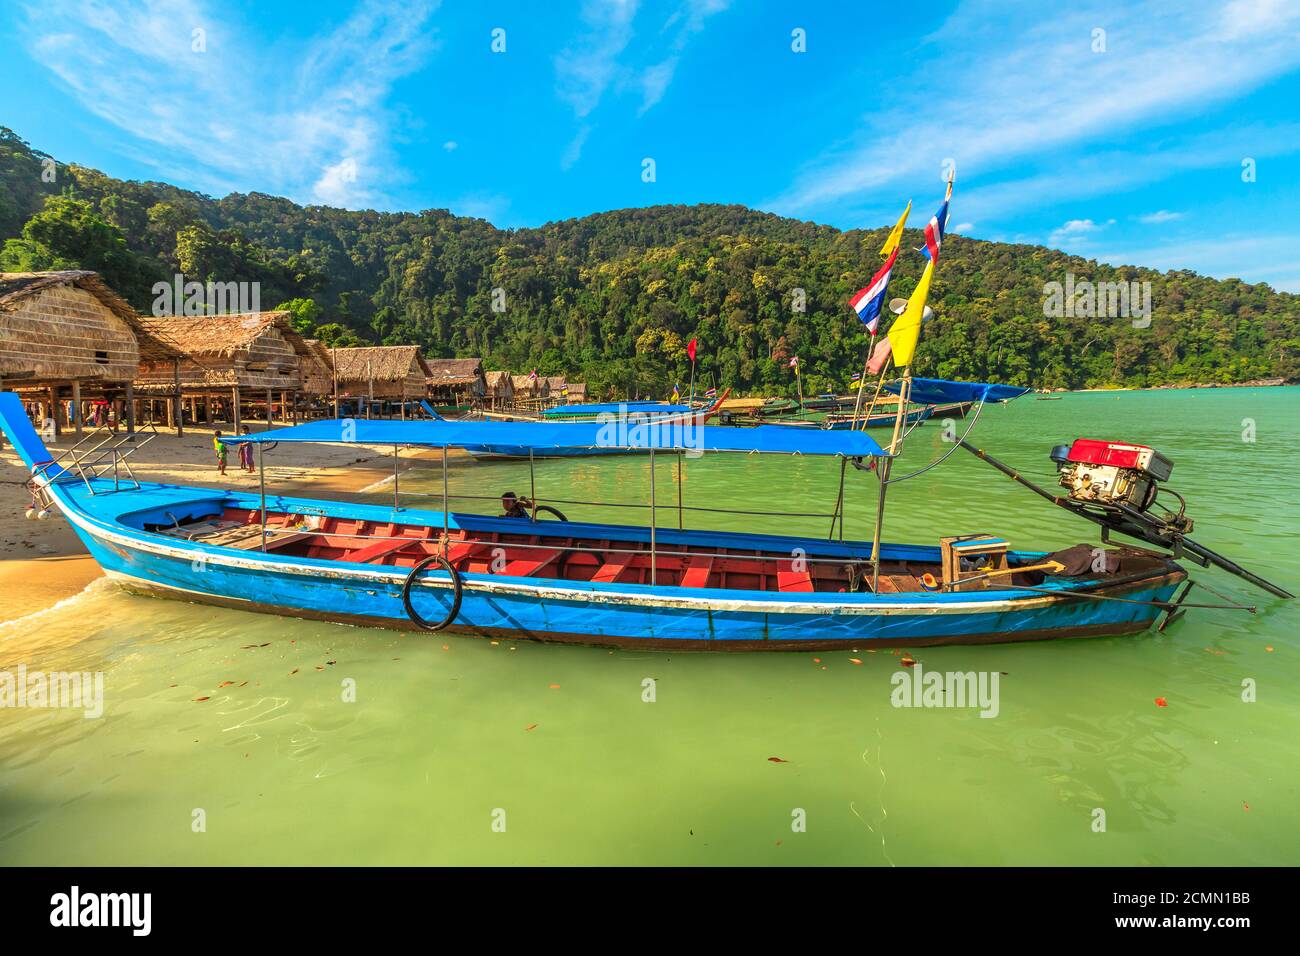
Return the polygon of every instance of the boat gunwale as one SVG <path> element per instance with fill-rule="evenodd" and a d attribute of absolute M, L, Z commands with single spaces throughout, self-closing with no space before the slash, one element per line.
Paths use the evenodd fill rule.
<path fill-rule="evenodd" d="M 1161 558 L 1164 566 L 1108 580 L 1055 581 L 1046 585 L 1053 593 L 1015 588 L 940 592 L 778 592 L 655 584 L 614 583 L 461 572 L 463 588 L 555 599 L 746 612 L 864 615 L 992 613 L 1038 608 L 1074 600 L 1083 593 L 1105 596 L 1107 591 L 1186 578 L 1186 572 L 1171 559 Z M 53 495 L 74 524 L 89 524 L 101 534 L 154 554 L 192 562 L 197 554 L 220 566 L 295 575 L 355 579 L 385 586 L 403 583 L 410 568 L 295 556 L 291 562 L 273 552 L 251 551 L 169 537 L 124 524 L 119 518 L 155 509 L 160 505 L 128 511 L 109 519 L 83 507 L 74 496 Z M 96 499 L 148 493 L 156 489 L 194 491 L 194 502 L 215 499 L 221 502 L 257 497 L 233 490 L 143 483 L 141 488 L 123 489 Z M 318 499 L 288 499 L 276 496 L 277 510 L 287 499 L 319 508 L 330 505 L 373 509 L 393 521 L 393 512 L 380 506 Z M 574 526 L 628 533 L 648 529 L 626 526 L 547 521 L 544 531 L 558 534 Z M 449 586 L 441 572 L 432 571 L 415 586 L 441 590 Z M 673 536 L 692 535 L 763 537 L 736 532 L 672 532 Z M 487 522 L 507 522 L 521 520 L 470 514 L 462 516 Z M 932 550 L 926 545 L 890 545 L 890 549 Z M 441 522 L 442 513 L 413 509 L 402 514 L 436 515 Z M 786 542 L 817 541 L 779 536 L 765 536 Z M 1015 556 L 1042 556 L 1045 552 L 1012 552 Z M 820 542 L 834 546 L 847 546 L 838 542 Z M 535 534 L 539 523 L 529 523 Z"/>

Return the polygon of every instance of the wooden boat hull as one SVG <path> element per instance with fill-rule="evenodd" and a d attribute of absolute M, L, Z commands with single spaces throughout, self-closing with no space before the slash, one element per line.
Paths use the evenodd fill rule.
<path fill-rule="evenodd" d="M 1079 599 L 1014 590 L 961 594 L 781 593 L 513 577 L 501 574 L 463 574 L 463 598 L 459 616 L 447 630 L 484 636 L 641 648 L 728 650 L 786 650 L 1001 642 L 1132 633 L 1149 627 L 1161 610 L 1144 602 L 1168 600 L 1186 575 L 1173 563 L 1159 572 L 1106 584 L 1103 594 L 1140 603 Z M 316 560 L 188 542 L 133 528 L 119 518 L 141 513 L 180 515 L 224 504 L 255 505 L 255 499 L 222 491 L 145 485 L 141 490 L 97 493 L 95 509 L 114 499 L 110 512 L 129 509 L 116 517 L 85 509 L 72 484 L 54 486 L 55 497 L 86 546 L 109 575 L 130 590 L 191 601 L 306 618 L 402 629 L 414 629 L 400 596 L 408 568 Z M 699 532 L 660 532 L 661 547 L 719 540 L 734 546 L 802 546 L 859 558 L 870 549 L 868 544 Z M 412 604 L 422 618 L 440 620 L 452 602 L 449 580 L 435 572 L 412 587 Z M 886 545 L 885 558 L 936 559 L 937 548 Z M 571 534 L 578 530 L 610 536 L 619 528 L 544 521 L 550 534 Z M 273 505 L 306 515 L 330 503 L 276 497 Z M 455 515 L 450 524 L 482 528 L 520 520 Z M 441 529 L 442 515 L 436 512 L 403 512 L 403 518 Z M 377 506 L 334 505 L 379 520 L 393 511 Z"/>
<path fill-rule="evenodd" d="M 63 514 L 106 573 L 132 590 L 216 605 L 345 623 L 412 629 L 403 588 L 423 557 L 443 553 L 439 538 L 445 533 L 461 550 L 455 561 L 463 600 L 448 629 L 483 636 L 676 650 L 778 650 L 1000 642 L 1133 633 L 1153 624 L 1186 576 L 1174 561 L 1147 554 L 1123 576 L 1012 582 L 1007 588 L 934 593 L 920 588 L 917 569 L 938 566 L 939 547 L 883 544 L 882 561 L 905 572 L 882 577 L 878 593 L 854 584 L 871 553 L 870 543 L 731 532 L 658 530 L 652 551 L 647 528 L 567 521 L 538 521 L 274 496 L 265 498 L 230 490 L 83 478 L 55 466 L 15 400 L 0 410 L 0 420 L 27 467 L 39 467 L 37 486 Z M 412 579 L 408 599 L 419 618 L 439 622 L 453 609 L 453 578 L 439 570 Z M 1013 567 L 1027 567 L 1042 559 L 1040 552 L 1009 552 Z M 883 587 L 895 576 L 908 587 Z M 268 527 L 275 546 L 262 544 Z"/>

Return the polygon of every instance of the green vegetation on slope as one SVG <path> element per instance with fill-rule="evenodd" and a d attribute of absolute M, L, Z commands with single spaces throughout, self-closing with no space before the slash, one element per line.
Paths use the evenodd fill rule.
<path fill-rule="evenodd" d="M 614 211 L 527 229 L 507 230 L 441 210 L 394 214 L 303 205 L 254 192 L 215 199 L 160 183 L 122 182 L 85 167 L 57 164 L 0 127 L 0 270 L 14 271 L 80 267 L 95 269 L 142 310 L 150 308 L 152 283 L 182 272 L 188 281 L 260 281 L 264 307 L 294 301 L 296 322 L 332 342 L 418 343 L 432 356 L 483 355 L 489 367 L 585 377 L 595 397 L 613 390 L 660 394 L 689 375 L 685 344 L 692 336 L 700 339 L 700 381 L 734 386 L 739 392 L 794 393 L 789 355 L 801 356 L 806 393 L 843 389 L 863 360 L 869 337 L 845 303 L 876 271 L 885 230 L 845 232 L 732 205 L 664 206 Z M 937 316 L 924 332 L 916 374 L 1048 387 L 1131 386 L 1298 376 L 1300 297 L 1236 280 L 1219 281 L 1191 273 L 1108 266 L 1038 246 L 984 242 L 951 236 L 929 300 Z M 1067 273 L 1092 282 L 1151 282 L 1152 322 L 1139 329 L 1127 318 L 1045 317 L 1044 284 L 1065 281 Z M 920 276 L 921 256 L 904 254 L 896 268 L 890 296 L 907 296 Z M 920 246 L 920 231 L 908 230 L 906 248 Z"/>

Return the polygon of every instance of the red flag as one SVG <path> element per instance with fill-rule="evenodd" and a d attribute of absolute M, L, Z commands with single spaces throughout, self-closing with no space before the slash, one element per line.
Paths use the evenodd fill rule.
<path fill-rule="evenodd" d="M 691 339 L 687 347 L 688 356 L 691 362 L 695 362 L 696 358 L 697 343 L 697 339 Z"/>

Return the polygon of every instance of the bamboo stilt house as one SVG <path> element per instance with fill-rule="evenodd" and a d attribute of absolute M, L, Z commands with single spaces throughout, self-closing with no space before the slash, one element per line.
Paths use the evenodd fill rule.
<path fill-rule="evenodd" d="M 487 392 L 487 385 L 480 358 L 461 358 L 457 359 L 425 359 L 430 372 L 427 382 L 430 399 L 438 406 L 460 408 L 482 401 Z"/>
<path fill-rule="evenodd" d="M 374 400 L 401 402 L 404 417 L 406 403 L 426 397 L 429 369 L 417 346 L 376 346 L 372 347 L 344 348 L 332 350 L 340 397 L 365 401 L 367 409 Z"/>
<path fill-rule="evenodd" d="M 491 408 L 495 409 L 512 407 L 515 397 L 513 378 L 508 371 L 491 371 L 485 373 L 485 380 L 487 388 L 486 398 Z"/>
<path fill-rule="evenodd" d="M 303 382 L 302 389 L 307 396 L 314 398 L 330 398 L 334 393 L 334 367 L 331 349 L 323 344 L 319 339 L 304 339 L 308 353 L 302 357 L 300 364 Z"/>
<path fill-rule="evenodd" d="M 89 411 L 95 419 L 125 423 L 129 432 L 134 426 L 133 382 L 138 364 L 143 360 L 164 364 L 172 363 L 178 355 L 169 344 L 148 332 L 137 312 L 94 272 L 80 270 L 39 273 L 0 273 L 0 387 L 19 392 L 40 424 L 49 417 L 57 429 L 69 426 L 80 432 Z"/>
<path fill-rule="evenodd" d="M 181 352 L 179 367 L 142 361 L 136 381 L 137 389 L 149 397 L 176 396 L 186 402 L 191 421 L 224 419 L 237 427 L 243 421 L 245 404 L 258 405 L 258 415 L 270 423 L 277 409 L 283 419 L 296 419 L 303 393 L 302 361 L 313 354 L 302 337 L 294 330 L 288 311 L 194 316 L 168 316 L 142 319 L 143 327 Z"/>

